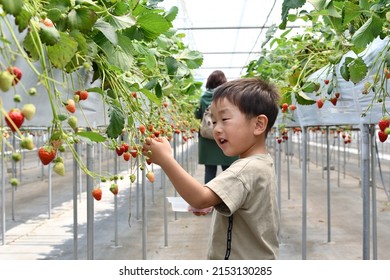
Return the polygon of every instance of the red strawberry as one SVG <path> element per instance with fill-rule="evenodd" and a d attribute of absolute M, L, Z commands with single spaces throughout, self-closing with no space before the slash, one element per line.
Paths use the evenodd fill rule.
<path fill-rule="evenodd" d="M 282 112 L 286 112 L 289 106 L 287 103 L 283 103 L 282 106 Z"/>
<path fill-rule="evenodd" d="M 102 190 L 98 187 L 97 187 L 93 189 L 92 192 L 92 196 L 93 196 L 95 200 L 100 201 L 102 197 Z"/>
<path fill-rule="evenodd" d="M 388 136 L 388 134 L 387 134 L 383 131 L 379 130 L 381 131 L 378 131 L 378 135 L 379 139 L 381 142 L 385 142 L 387 140 Z"/>
<path fill-rule="evenodd" d="M 16 128 L 20 128 L 24 121 L 24 116 L 21 111 L 17 108 L 13 108 L 15 109 L 11 109 L 8 113 L 9 118 L 13 121 L 12 122 L 6 117 L 5 116 L 5 121 L 12 131 L 16 131 Z"/>
<path fill-rule="evenodd" d="M 324 82 L 326 85 L 329 84 L 330 80 L 329 82 L 329 79 L 325 79 Z"/>
<path fill-rule="evenodd" d="M 295 104 L 291 104 L 289 107 L 289 108 L 291 111 L 295 111 L 296 109 L 297 108 Z"/>
<path fill-rule="evenodd" d="M 336 106 L 338 99 L 335 97 L 334 97 L 330 99 L 330 102 L 335 106 Z"/>
<path fill-rule="evenodd" d="M 324 104 L 323 99 L 319 99 L 318 101 L 317 99 L 317 105 L 320 110 L 322 108 Z"/>
<path fill-rule="evenodd" d="M 121 146 L 117 146 L 115 152 L 116 150 L 117 155 L 120 156 L 124 153 L 124 148 Z"/>
<path fill-rule="evenodd" d="M 169 102 L 165 101 L 164 100 L 163 105 L 166 109 L 168 107 L 168 103 Z"/>
<path fill-rule="evenodd" d="M 132 155 L 128 152 L 125 152 L 123 155 L 123 157 L 125 161 L 129 161 L 131 156 Z"/>
<path fill-rule="evenodd" d="M 13 75 L 14 77 L 12 84 L 13 85 L 15 85 L 21 80 L 22 76 L 22 72 L 18 67 L 14 66 L 12 67 L 10 67 L 7 69 L 9 73 Z"/>
<path fill-rule="evenodd" d="M 155 176 L 153 172 L 154 171 L 148 171 L 146 175 L 147 178 L 152 184 L 155 180 Z"/>
<path fill-rule="evenodd" d="M 75 101 L 72 99 L 68 99 L 66 102 L 65 106 L 67 110 L 71 113 L 75 113 L 76 109 L 75 105 Z"/>
<path fill-rule="evenodd" d="M 45 26 L 50 27 L 54 27 L 54 25 L 52 21 L 48 18 L 44 18 L 46 19 L 42 19 L 42 22 Z"/>
<path fill-rule="evenodd" d="M 143 134 L 144 134 L 146 130 L 146 128 L 142 123 L 139 127 L 139 129 L 142 135 Z"/>
<path fill-rule="evenodd" d="M 125 143 L 123 143 L 122 146 L 124 150 L 124 152 L 128 152 L 129 148 L 129 144 Z"/>
<path fill-rule="evenodd" d="M 88 91 L 84 90 L 79 90 L 75 92 L 75 95 L 78 95 L 80 100 L 86 100 L 88 97 Z"/>
<path fill-rule="evenodd" d="M 38 155 L 43 165 L 47 165 L 54 160 L 54 159 L 56 155 L 56 151 L 54 147 L 50 145 L 46 145 L 39 148 L 38 153 Z"/>
<path fill-rule="evenodd" d="M 119 190 L 118 187 L 118 185 L 116 184 L 111 184 L 110 189 L 111 192 L 115 195 L 117 195 Z"/>
<path fill-rule="evenodd" d="M 382 118 L 378 123 L 378 125 L 381 131 L 385 131 L 386 128 L 390 126 L 390 119 L 386 117 Z"/>
<path fill-rule="evenodd" d="M 338 92 L 336 92 L 335 95 L 336 98 L 340 98 L 340 93 Z"/>
<path fill-rule="evenodd" d="M 133 149 L 130 150 L 130 152 L 132 156 L 132 157 L 136 158 L 138 154 L 138 151 L 136 146 L 134 146 Z"/>

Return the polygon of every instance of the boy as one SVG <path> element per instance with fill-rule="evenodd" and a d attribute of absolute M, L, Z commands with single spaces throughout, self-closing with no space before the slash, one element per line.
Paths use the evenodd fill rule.
<path fill-rule="evenodd" d="M 208 259 L 277 259 L 279 245 L 278 241 L 279 217 L 276 194 L 275 171 L 273 160 L 266 150 L 266 138 L 277 117 L 279 108 L 279 94 L 273 86 L 261 80 L 254 78 L 244 78 L 225 83 L 215 89 L 211 109 L 212 118 L 214 126 L 213 135 L 219 146 L 227 156 L 239 156 L 238 160 L 234 162 L 231 166 L 205 185 L 200 183 L 183 169 L 173 157 L 169 142 L 164 137 L 161 142 L 147 138 L 144 145 L 144 155 L 148 156 L 152 162 L 160 165 L 178 192 L 192 207 L 200 209 L 214 207 L 208 254 Z"/>

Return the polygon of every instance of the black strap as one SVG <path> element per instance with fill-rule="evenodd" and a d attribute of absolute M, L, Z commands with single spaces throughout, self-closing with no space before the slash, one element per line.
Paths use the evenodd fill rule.
<path fill-rule="evenodd" d="M 225 258 L 223 259 L 228 260 L 231 252 L 231 247 L 232 235 L 233 219 L 233 215 L 229 216 L 229 221 L 227 233 L 227 247 L 225 257 Z"/>

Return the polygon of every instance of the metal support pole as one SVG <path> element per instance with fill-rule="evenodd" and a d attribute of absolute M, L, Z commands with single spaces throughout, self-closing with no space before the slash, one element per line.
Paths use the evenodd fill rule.
<path fill-rule="evenodd" d="M 302 146 L 303 144 L 302 151 L 303 164 L 302 169 L 302 259 L 305 260 L 307 259 L 307 170 L 306 166 L 307 156 L 307 128 L 303 126 L 302 135 Z"/>
<path fill-rule="evenodd" d="M 92 194 L 94 183 L 93 179 L 91 176 L 87 176 L 87 259 L 89 260 L 93 260 L 94 258 L 94 200 Z M 93 170 L 93 145 L 88 143 L 87 146 L 87 169 L 89 170 Z"/>
<path fill-rule="evenodd" d="M 163 205 L 164 209 L 163 213 L 164 221 L 164 246 L 167 247 L 168 245 L 168 228 L 167 209 L 167 203 L 166 184 L 166 178 L 165 171 L 164 173 L 162 169 L 161 171 L 161 185 L 163 189 Z"/>
<path fill-rule="evenodd" d="M 361 145 L 362 150 L 361 157 L 362 157 L 361 164 L 362 189 L 363 205 L 363 259 L 366 260 L 370 259 L 370 194 L 369 190 L 370 180 L 370 166 L 369 134 L 369 127 L 367 124 L 363 124 L 361 134 Z"/>
<path fill-rule="evenodd" d="M 290 140 L 291 136 L 290 134 L 290 136 L 286 142 L 286 147 L 287 159 L 286 163 L 287 161 L 287 179 L 288 187 L 287 185 L 288 191 L 288 200 L 290 200 L 290 183 L 291 185 L 290 176 L 290 161 L 289 159 L 290 155 L 289 146 L 288 144 Z"/>
<path fill-rule="evenodd" d="M 49 163 L 48 167 L 47 165 L 48 171 L 48 219 L 52 218 L 51 217 L 52 199 L 52 163 Z"/>
<path fill-rule="evenodd" d="M 73 252 L 74 260 L 78 260 L 78 205 L 77 201 L 78 191 L 78 174 L 79 170 L 78 163 L 75 157 L 73 159 Z M 74 145 L 74 148 L 77 152 L 77 148 L 78 144 L 76 142 Z"/>
<path fill-rule="evenodd" d="M 327 215 L 328 231 L 327 229 L 328 235 L 328 242 L 331 242 L 331 193 L 330 174 L 330 152 L 329 133 L 329 126 L 327 126 L 326 129 L 326 136 L 327 156 L 326 158 L 327 162 Z"/>
<path fill-rule="evenodd" d="M 146 205 L 146 184 L 145 180 L 146 174 L 145 175 L 145 170 L 143 167 L 142 172 L 142 186 L 141 190 L 142 210 L 142 246 L 143 260 L 146 260 L 147 258 L 147 224 Z"/>
<path fill-rule="evenodd" d="M 117 195 L 114 195 L 114 246 L 117 247 L 118 245 L 118 202 Z M 117 175 L 118 173 L 118 156 L 115 156 L 114 154 L 114 174 Z M 117 180 L 114 180 L 114 183 L 117 184 Z"/>
<path fill-rule="evenodd" d="M 377 208 L 376 201 L 376 166 L 375 161 L 376 163 L 375 142 L 375 125 L 371 124 L 370 131 L 371 155 L 370 159 L 371 159 L 370 165 L 371 163 L 371 188 L 372 200 L 371 198 L 372 204 L 372 238 L 373 240 L 372 245 L 373 259 L 377 261 L 377 213 L 376 206 Z"/>
<path fill-rule="evenodd" d="M 5 245 L 5 238 L 6 220 L 5 222 L 6 217 L 5 196 L 5 180 L 6 174 L 5 155 L 5 139 L 2 135 L 1 137 L 2 141 L 1 146 L 2 144 L 1 153 L 1 170 L 2 176 L 1 180 L 2 196 L 2 222 L 2 245 Z"/>

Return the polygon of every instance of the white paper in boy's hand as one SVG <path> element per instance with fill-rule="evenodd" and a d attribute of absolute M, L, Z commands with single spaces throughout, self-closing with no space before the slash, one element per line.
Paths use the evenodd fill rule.
<path fill-rule="evenodd" d="M 168 202 L 170 202 L 172 206 L 172 210 L 176 212 L 192 212 L 196 215 L 205 215 L 213 210 L 213 207 L 212 207 L 201 209 L 194 208 L 187 203 L 182 197 L 167 197 Z"/>

